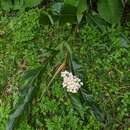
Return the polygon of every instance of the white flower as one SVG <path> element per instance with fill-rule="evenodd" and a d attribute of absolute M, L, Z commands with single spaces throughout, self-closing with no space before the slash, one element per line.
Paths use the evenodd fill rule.
<path fill-rule="evenodd" d="M 83 84 L 79 78 L 75 76 L 70 72 L 66 71 L 62 72 L 61 73 L 61 77 L 63 77 L 63 84 L 62 84 L 64 89 L 65 88 L 66 88 L 68 92 L 77 93 L 80 88 Z"/>

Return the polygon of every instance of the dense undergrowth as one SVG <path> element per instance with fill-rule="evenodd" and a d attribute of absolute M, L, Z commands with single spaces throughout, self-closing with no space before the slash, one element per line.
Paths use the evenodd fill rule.
<path fill-rule="evenodd" d="M 33 100 L 27 104 L 27 106 L 22 114 L 23 116 L 19 119 L 19 123 L 16 124 L 18 130 L 91 130 L 128 130 L 130 127 L 130 58 L 130 46 L 129 39 L 130 35 L 129 28 L 129 22 L 127 27 L 115 26 L 110 26 L 104 27 L 103 32 L 92 26 L 85 24 L 77 30 L 68 23 L 61 27 L 57 22 L 52 26 L 47 25 L 43 26 L 39 24 L 39 20 L 41 9 L 32 9 L 28 11 L 19 12 L 14 16 L 2 16 L 0 20 L 0 90 L 0 130 L 4 130 L 8 119 L 9 114 L 18 101 L 21 89 L 23 83 L 22 78 L 26 81 L 28 75 L 24 74 L 28 70 L 38 68 L 42 66 L 44 72 L 40 78 L 40 85 L 36 87 L 34 96 Z M 76 101 L 77 105 L 73 106 L 72 100 L 70 100 L 69 95 L 62 87 L 62 80 L 59 72 L 55 77 L 54 74 L 57 69 L 64 61 L 68 52 L 74 65 L 75 74 L 81 78 L 84 84 L 83 88 L 90 94 L 93 96 L 95 102 L 100 110 L 103 119 L 96 118 L 92 111 L 96 110 L 90 110 L 89 106 L 82 101 L 83 107 Z M 71 70 L 68 61 L 63 69 Z M 51 83 L 49 82 L 54 75 L 55 79 Z M 46 63 L 46 61 L 51 57 L 50 61 Z M 31 76 L 29 78 L 33 76 L 35 70 Z"/>

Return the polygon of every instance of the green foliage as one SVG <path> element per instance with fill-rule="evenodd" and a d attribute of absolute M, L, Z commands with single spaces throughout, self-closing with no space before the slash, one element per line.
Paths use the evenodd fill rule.
<path fill-rule="evenodd" d="M 25 83 L 23 83 L 24 88 L 22 88 L 19 98 L 18 104 L 17 102 L 15 109 L 11 112 L 11 113 L 9 117 L 8 124 L 7 122 L 6 130 L 13 130 L 15 128 L 17 120 L 19 119 L 20 115 L 22 115 L 25 110 L 27 105 L 32 101 L 29 100 L 33 100 L 32 99 L 35 95 L 36 91 L 35 93 L 36 89 L 38 92 L 38 88 L 39 84 L 38 83 L 36 84 L 37 81 L 36 80 L 42 76 L 40 75 L 43 68 L 40 68 L 36 69 L 25 73 L 27 74 L 24 75 L 24 79 L 26 79 Z M 40 82 L 39 80 L 38 82 Z"/>
<path fill-rule="evenodd" d="M 30 130 L 41 129 L 58 130 L 56 129 L 65 130 L 79 130 L 83 129 L 96 130 L 127 130 L 129 127 L 129 118 L 130 114 L 129 109 L 130 104 L 129 97 L 130 96 L 129 91 L 130 76 L 129 69 L 130 64 L 129 55 L 130 47 L 129 38 L 130 34 L 127 27 L 106 26 L 103 22 L 98 19 L 98 15 L 90 17 L 97 19 L 101 28 L 100 32 L 93 23 L 86 24 L 83 26 L 76 32 L 72 26 L 67 24 L 61 26 L 57 23 L 53 23 L 53 26 L 42 26 L 41 21 L 40 21 L 43 10 L 35 8 L 37 9 L 30 9 L 29 11 L 17 12 L 15 17 L 13 16 L 7 17 L 2 15 L 0 22 L 1 31 L 4 31 L 4 34 L 0 35 L 0 59 L 1 57 L 0 66 L 5 69 L 0 69 L 0 72 L 1 93 L 0 97 L 3 103 L 0 108 L 2 115 L 0 119 L 1 129 L 5 129 L 5 124 L 8 123 L 7 125 L 9 130 L 14 128 L 19 130 L 26 129 Z M 65 57 L 67 62 L 64 67 L 83 80 L 84 85 L 78 94 L 74 94 L 68 93 L 63 89 L 60 77 L 60 73 L 54 76 L 56 69 L 65 61 Z M 55 77 L 51 85 L 49 87 L 48 84 L 53 77 Z M 9 120 L 7 121 L 8 113 L 10 112 Z M 19 118 L 18 122 L 15 121 Z"/>
<path fill-rule="evenodd" d="M 7 121 L 9 110 L 10 112 L 10 106 L 8 105 L 5 106 L 2 102 L 2 100 L 0 100 L 1 101 L 0 106 L 0 125 L 1 123 L 0 128 L 1 130 L 4 129 L 5 129 L 6 119 Z"/>
<path fill-rule="evenodd" d="M 87 9 L 87 4 L 86 0 L 76 0 L 78 1 L 70 0 L 65 0 L 64 3 L 66 6 L 72 5 L 72 6 L 76 8 L 75 14 L 77 18 L 78 23 L 80 23 L 82 19 L 83 16 L 83 12 Z M 69 8 L 72 10 L 72 9 L 70 6 Z M 74 14 L 73 12 L 72 14 Z M 63 13 L 64 13 L 64 12 L 63 11 Z M 71 13 L 70 12 L 70 14 L 71 14 Z"/>
<path fill-rule="evenodd" d="M 105 105 L 101 105 L 102 109 L 104 106 L 106 121 L 106 128 L 104 129 L 117 129 L 120 127 L 116 124 L 122 120 L 124 120 L 124 126 L 122 123 L 121 127 L 123 130 L 127 128 L 129 120 L 127 118 L 124 113 L 124 118 L 122 118 L 122 106 L 120 101 L 122 100 L 122 96 L 121 95 L 125 93 L 127 91 L 129 82 L 129 76 L 128 67 L 130 63 L 128 58 L 129 56 L 128 48 L 122 48 L 121 45 L 120 29 L 109 28 L 108 30 L 101 35 L 98 33 L 91 33 L 90 35 L 91 30 L 87 26 L 86 31 L 83 31 L 83 38 L 86 42 L 89 47 L 83 48 L 84 52 L 84 54 L 87 50 L 88 58 L 84 57 L 86 58 L 83 60 L 87 60 L 87 65 L 85 73 L 87 74 L 87 82 L 88 86 L 90 86 L 91 91 L 97 95 L 95 98 L 99 98 L 98 100 L 103 104 Z M 124 85 L 125 89 L 125 90 L 121 92 L 121 90 Z M 125 112 L 129 114 L 129 111 Z M 119 107 L 121 108 L 119 111 Z"/>
<path fill-rule="evenodd" d="M 100 126 L 94 119 L 92 119 L 95 124 L 93 122 L 92 126 L 91 125 L 84 124 L 83 122 L 73 108 L 71 102 L 68 97 L 66 92 L 61 87 L 59 84 L 60 83 L 55 82 L 52 86 L 52 87 L 49 91 L 49 95 L 43 96 L 42 97 L 40 101 L 35 107 L 33 112 L 33 116 L 35 117 L 39 117 L 36 119 L 36 118 L 34 119 L 38 128 L 43 128 L 51 130 L 58 130 L 56 129 L 65 130 L 63 129 L 69 130 L 73 130 L 78 129 L 76 130 L 85 129 L 88 127 L 96 127 L 94 128 L 97 130 L 101 127 Z"/>
<path fill-rule="evenodd" d="M 43 0 L 1 0 L 0 3 L 0 10 L 7 10 L 5 11 L 14 10 L 18 10 L 23 8 L 32 7 L 39 5 L 42 1 Z"/>
<path fill-rule="evenodd" d="M 25 42 L 33 39 L 37 29 L 39 25 L 39 22 L 40 10 L 38 10 L 34 9 L 36 10 L 31 10 L 27 12 L 21 12 L 17 14 L 21 16 L 16 18 L 13 18 L 11 21 L 8 26 L 9 30 L 12 32 L 11 37 L 16 41 L 13 41 L 17 43 L 17 42 L 21 43 L 19 42 Z M 24 24 L 24 29 L 23 27 Z"/>
<path fill-rule="evenodd" d="M 112 23 L 116 23 L 120 22 L 123 10 L 123 6 L 121 0 L 115 0 L 111 1 L 107 0 L 99 0 L 98 3 L 98 11 L 102 18 L 103 18 L 108 22 Z"/>
<path fill-rule="evenodd" d="M 94 11 L 95 12 L 98 13 L 98 14 L 102 20 L 103 19 L 107 22 L 112 24 L 116 24 L 120 23 L 124 10 L 125 6 L 127 3 L 126 1 L 118 0 L 114 0 L 110 2 L 109 0 L 90 1 L 88 0 L 75 0 L 77 1 L 71 0 L 66 0 L 63 2 L 58 2 L 53 4 L 51 8 L 53 7 L 53 9 L 51 9 L 52 13 L 56 15 L 58 18 L 59 21 L 61 21 L 73 23 L 78 23 L 83 22 L 81 20 L 89 15 L 92 15 Z M 86 21 L 84 20 L 86 22 L 88 22 L 88 18 Z M 56 14 L 55 11 L 59 13 Z M 61 17 L 62 16 L 64 17 Z"/>
<path fill-rule="evenodd" d="M 82 19 L 83 15 L 83 13 L 86 9 L 87 10 L 88 7 L 87 6 L 86 0 L 80 0 L 78 5 L 77 8 L 77 19 L 78 23 L 80 23 Z"/>
<path fill-rule="evenodd" d="M 105 20 L 107 22 L 113 24 L 119 24 L 121 20 L 123 14 L 123 12 L 126 17 L 128 15 L 126 14 L 125 13 L 125 6 L 127 6 L 129 2 L 130 1 L 120 0 L 114 0 L 110 2 L 109 0 L 97 0 L 99 1 L 91 0 L 69 0 L 53 1 L 32 0 L 2 0 L 0 4 L 0 9 L 3 10 L 7 11 L 14 10 L 24 10 L 26 9 L 35 7 L 39 5 L 39 7 L 40 7 L 44 10 L 42 14 L 44 20 L 42 20 L 44 24 L 52 24 L 53 22 L 58 20 L 61 24 L 68 22 L 75 24 L 79 24 L 83 21 L 88 22 L 88 18 L 86 21 L 85 19 L 88 15 L 92 15 L 95 11 L 99 16 L 100 18 Z"/>

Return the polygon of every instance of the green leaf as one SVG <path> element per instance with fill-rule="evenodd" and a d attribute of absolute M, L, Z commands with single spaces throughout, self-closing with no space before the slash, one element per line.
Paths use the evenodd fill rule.
<path fill-rule="evenodd" d="M 68 22 L 70 23 L 74 23 L 76 20 L 76 12 L 77 10 L 75 9 L 77 8 L 71 5 L 65 4 L 61 10 L 60 15 L 57 16 L 60 18 L 58 18 L 61 24 Z"/>
<path fill-rule="evenodd" d="M 75 7 L 76 9 L 76 15 L 78 23 L 80 23 L 82 19 L 83 16 L 83 12 L 87 9 L 87 4 L 86 0 L 66 0 L 63 2 L 67 5 L 70 5 Z M 71 8 L 70 7 L 70 9 L 71 9 Z"/>
<path fill-rule="evenodd" d="M 11 10 L 18 10 L 22 8 L 24 8 L 31 7 L 31 8 L 36 6 L 40 4 L 42 1 L 43 0 L 11 0 L 13 1 L 9 0 L 1 0 L 0 3 L 0 9 L 8 11 Z"/>
<path fill-rule="evenodd" d="M 33 7 L 38 5 L 43 1 L 41 0 L 26 0 L 24 1 L 25 3 L 25 7 Z"/>
<path fill-rule="evenodd" d="M 112 23 L 119 23 L 121 19 L 123 11 L 123 6 L 121 0 L 111 0 L 113 1 L 109 0 L 99 0 L 97 6 L 98 11 L 101 17 L 107 21 L 107 22 Z"/>
<path fill-rule="evenodd" d="M 40 24 L 45 25 L 52 24 L 53 26 L 54 22 L 51 16 L 48 12 L 44 11 L 43 10 L 40 16 L 40 21 L 39 19 Z"/>
<path fill-rule="evenodd" d="M 9 11 L 10 9 L 11 7 L 12 9 L 12 2 L 9 0 L 3 0 L 1 1 L 0 2 L 0 9 Z"/>
<path fill-rule="evenodd" d="M 79 5 L 79 1 L 81 0 L 64 0 L 64 3 L 67 4 L 77 7 Z"/>
<path fill-rule="evenodd" d="M 44 70 L 42 66 L 39 70 L 38 68 L 36 72 L 36 69 L 31 71 L 27 74 L 26 74 L 25 78 L 27 76 L 32 78 L 30 79 L 29 77 L 29 82 L 27 82 L 26 83 L 22 89 L 21 88 L 19 100 L 15 107 L 12 111 L 9 116 L 8 121 L 6 125 L 6 130 L 12 130 L 16 127 L 18 119 L 21 117 L 25 110 L 25 109 L 27 106 L 32 100 L 35 96 L 35 95 L 38 90 L 39 85 L 40 81 L 39 80 L 41 80 L 41 74 L 42 70 Z M 34 74 L 33 76 L 31 75 Z M 34 73 L 35 71 L 35 75 Z M 28 81 L 28 77 L 27 80 Z M 38 83 L 37 81 L 38 80 Z"/>
<path fill-rule="evenodd" d="M 64 2 L 57 2 L 55 3 L 51 6 L 49 10 L 55 15 L 60 14 L 62 8 L 64 4 L 62 3 Z"/>
<path fill-rule="evenodd" d="M 89 14 L 87 16 L 87 21 L 88 25 L 90 25 L 94 30 L 103 32 L 104 30 L 105 32 L 105 28 L 108 24 L 105 20 L 101 18 L 98 14 L 94 12 L 95 13 Z"/>
<path fill-rule="evenodd" d="M 42 68 L 40 67 L 38 68 L 26 71 L 22 74 L 21 78 L 23 81 L 28 79 L 34 77 L 35 74 L 36 76 L 37 72 Z"/>
<path fill-rule="evenodd" d="M 95 117 L 98 121 L 103 122 L 104 118 L 103 120 L 103 115 L 99 109 L 97 104 L 95 103 L 93 98 L 92 95 L 88 94 L 87 93 L 85 89 L 81 88 L 80 91 L 81 89 L 81 93 L 84 99 L 87 103 L 90 109 L 90 110 Z"/>
<path fill-rule="evenodd" d="M 29 85 L 31 86 L 26 86 L 25 91 L 22 91 L 25 93 L 22 94 L 23 96 L 21 101 L 19 101 L 19 104 L 17 104 L 16 108 L 12 111 L 10 115 L 7 123 L 6 130 L 13 130 L 15 127 L 17 121 L 22 114 L 24 112 L 25 108 L 29 102 L 33 94 L 35 87 L 36 86 L 33 86 Z"/>
<path fill-rule="evenodd" d="M 81 21 L 83 16 L 83 12 L 87 9 L 87 5 L 86 0 L 65 0 L 64 3 L 64 4 L 61 2 L 54 3 L 51 7 L 50 10 L 53 14 L 54 16 L 55 14 L 54 18 L 59 20 L 62 24 L 67 22 L 72 23 L 76 23 L 78 21 L 79 24 L 80 22 Z"/>
<path fill-rule="evenodd" d="M 82 71 L 81 66 L 79 62 L 79 58 L 78 60 L 77 58 L 74 54 L 70 53 L 72 54 L 69 54 L 69 66 L 70 70 L 73 74 L 78 76 L 78 77 L 82 78 L 83 76 L 81 72 Z"/>
<path fill-rule="evenodd" d="M 12 6 L 13 10 L 17 10 L 23 8 L 24 6 L 24 0 L 19 0 L 21 1 L 15 0 L 14 0 L 13 7 Z"/>
<path fill-rule="evenodd" d="M 77 113 L 78 111 L 82 118 L 84 117 L 84 109 L 78 96 L 71 94 L 69 95 L 70 99 L 70 100 L 75 110 L 77 110 Z"/>
<path fill-rule="evenodd" d="M 77 7 L 77 19 L 78 23 L 80 23 L 82 19 L 83 15 L 83 13 L 87 8 L 87 4 L 86 0 L 80 0 Z"/>
<path fill-rule="evenodd" d="M 121 47 L 126 48 L 130 47 L 128 45 L 129 41 L 127 37 L 121 33 L 121 38 L 120 36 L 121 42 Z"/>
<path fill-rule="evenodd" d="M 76 16 L 76 12 L 77 10 L 75 6 L 67 4 L 64 4 L 63 8 L 61 10 L 61 14 L 67 15 L 71 15 Z"/>

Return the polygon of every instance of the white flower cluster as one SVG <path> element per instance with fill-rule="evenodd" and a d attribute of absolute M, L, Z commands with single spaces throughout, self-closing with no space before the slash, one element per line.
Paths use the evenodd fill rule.
<path fill-rule="evenodd" d="M 70 72 L 66 71 L 62 72 L 61 73 L 61 77 L 63 77 L 63 88 L 66 88 L 68 92 L 75 93 L 77 93 L 80 88 L 83 84 L 79 78 L 75 76 Z"/>

